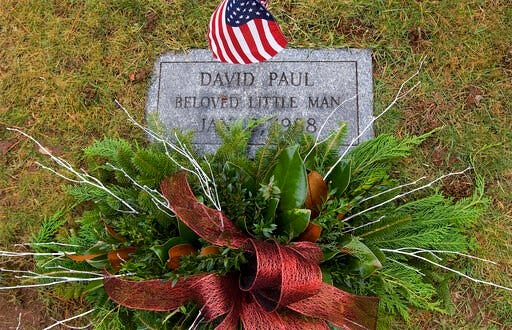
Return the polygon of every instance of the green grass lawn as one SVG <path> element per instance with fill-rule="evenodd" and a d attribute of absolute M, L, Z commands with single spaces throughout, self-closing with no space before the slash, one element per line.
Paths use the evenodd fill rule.
<path fill-rule="evenodd" d="M 290 42 L 289 48 L 329 48 L 352 47 L 373 49 L 374 62 L 374 110 L 377 115 L 392 99 L 402 81 L 416 71 L 423 55 L 427 58 L 420 76 L 421 85 L 376 124 L 376 133 L 420 134 L 438 127 L 443 128 L 419 148 L 413 158 L 400 165 L 400 173 L 406 181 L 426 174 L 431 178 L 472 165 L 485 180 L 485 191 L 491 201 L 489 209 L 470 234 L 479 245 L 472 254 L 497 261 L 497 266 L 464 260 L 454 261 L 454 266 L 470 275 L 512 287 L 512 7 L 509 0 L 382 1 L 276 0 L 269 4 Z M 22 137 L 6 131 L 5 127 L 18 127 L 36 137 L 57 154 L 78 165 L 82 162 L 81 149 L 102 136 L 122 137 L 144 143 L 145 139 L 141 132 L 129 125 L 125 117 L 114 105 L 114 98 L 119 99 L 140 121 L 144 121 L 144 105 L 153 61 L 164 52 L 207 47 L 206 32 L 209 16 L 219 1 L 189 0 L 50 0 L 2 0 L 0 7 L 0 250 L 13 250 L 15 244 L 29 241 L 42 219 L 71 204 L 62 189 L 62 180 L 38 167 L 35 162 L 44 158 L 34 145 Z M 416 311 L 412 324 L 396 323 L 398 329 L 512 329 L 512 293 L 453 277 L 451 316 Z M 40 295 L 40 319 L 25 320 L 37 329 L 52 323 L 50 317 L 60 318 L 74 316 L 74 308 L 82 303 L 79 299 L 69 301 L 56 294 Z M 448 196 L 460 198 L 471 194 L 475 184 L 473 174 L 446 181 L 438 187 Z M 13 310 L 30 310 L 26 292 L 0 292 L 0 306 L 6 302 L 14 308 L 0 310 L 0 328 Z M 31 261 L 0 259 L 0 267 L 31 267 Z M 6 326 L 16 328 L 16 314 Z"/>

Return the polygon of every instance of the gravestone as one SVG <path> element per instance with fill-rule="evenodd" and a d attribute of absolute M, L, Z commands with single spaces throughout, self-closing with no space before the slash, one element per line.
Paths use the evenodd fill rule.
<path fill-rule="evenodd" d="M 361 134 L 370 123 L 373 117 L 372 110 L 373 101 L 371 51 L 363 49 L 339 49 L 331 50 L 285 49 L 269 61 L 255 64 L 243 65 L 221 63 L 213 59 L 209 50 L 192 50 L 185 53 L 165 54 L 156 62 L 151 86 L 148 95 L 146 110 L 147 117 L 154 117 L 169 130 L 176 128 L 182 131 L 194 130 L 195 134 L 194 145 L 205 151 L 213 151 L 221 143 L 215 133 L 214 124 L 216 120 L 223 120 L 227 123 L 237 119 L 271 117 L 286 128 L 298 119 L 303 119 L 307 132 L 325 137 L 343 121 L 348 124 L 347 144 Z M 269 122 L 255 130 L 249 146 L 254 147 L 263 143 L 265 139 Z M 371 126 L 358 140 L 356 144 L 374 136 Z"/>

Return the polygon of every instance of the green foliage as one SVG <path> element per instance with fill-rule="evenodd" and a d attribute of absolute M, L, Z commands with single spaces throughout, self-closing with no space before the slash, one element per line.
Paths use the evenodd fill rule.
<path fill-rule="evenodd" d="M 414 147 L 418 145 L 427 138 L 430 134 L 414 137 L 407 137 L 400 139 L 390 135 L 382 134 L 368 141 L 362 143 L 352 150 L 347 155 L 346 160 L 351 162 L 351 179 L 349 191 L 352 198 L 358 194 L 372 194 L 377 186 L 382 184 L 389 185 L 389 171 L 396 161 L 408 156 Z"/>
<path fill-rule="evenodd" d="M 389 252 L 404 247 L 432 250 L 467 251 L 473 244 L 466 236 L 466 230 L 482 212 L 485 206 L 480 188 L 473 198 L 462 199 L 455 203 L 436 192 L 399 198 L 398 181 L 389 175 L 397 161 L 406 156 L 428 136 L 397 138 L 384 134 L 354 147 L 340 163 L 338 152 L 346 129 L 342 124 L 324 143 L 317 144 L 311 136 L 304 134 L 302 123 L 298 122 L 285 130 L 271 123 L 268 139 L 252 160 L 246 153 L 251 133 L 262 121 L 238 122 L 229 127 L 222 123 L 216 125 L 223 144 L 214 155 L 193 155 L 205 172 L 211 174 L 223 213 L 250 237 L 263 240 L 272 239 L 284 244 L 294 240 L 307 229 L 312 212 L 304 206 L 308 190 L 307 170 L 325 173 L 338 162 L 328 183 L 328 197 L 319 208 L 320 214 L 313 221 L 324 229 L 318 243 L 324 251 L 324 259 L 321 265 L 325 279 L 350 292 L 381 297 L 380 311 L 384 314 L 398 314 L 408 322 L 410 306 L 436 311 L 447 311 L 446 276 L 424 260 Z M 178 268 L 171 271 L 166 264 L 170 248 L 180 244 L 189 244 L 198 251 L 209 243 L 200 238 L 161 205 L 160 182 L 166 177 L 189 165 L 189 161 L 181 155 L 158 144 L 140 147 L 121 140 L 106 139 L 95 143 L 86 150 L 86 155 L 101 163 L 91 165 L 111 192 L 131 205 L 138 213 L 129 215 L 121 202 L 105 191 L 93 186 L 78 186 L 67 189 L 79 203 L 92 202 L 93 207 L 74 220 L 79 226 L 68 233 L 67 242 L 79 245 L 78 254 L 93 254 L 101 252 L 102 256 L 87 261 L 91 266 L 111 268 L 105 253 L 125 247 L 137 248 L 122 265 L 120 272 L 136 273 L 136 279 L 160 278 L 175 281 L 193 274 L 239 272 L 250 259 L 244 251 L 220 247 L 220 253 L 203 255 L 197 253 L 181 256 Z M 95 306 L 101 306 L 96 317 L 103 317 L 97 328 L 134 324 L 146 329 L 172 328 L 175 324 L 189 324 L 197 306 L 187 306 L 168 314 L 111 308 L 101 287 L 88 288 L 74 287 L 65 293 L 66 297 L 88 296 Z M 49 240 L 65 222 L 59 220 L 59 213 L 44 224 L 37 239 Z M 208 200 L 195 176 L 189 175 L 191 187 L 199 200 Z M 178 135 L 189 150 L 193 150 L 190 136 Z M 423 253 L 423 258 L 432 259 L 431 255 Z M 87 263 L 75 267 L 87 268 Z"/>
<path fill-rule="evenodd" d="M 294 145 L 295 144 L 302 145 L 304 134 L 304 122 L 300 120 L 296 120 L 287 130 L 283 130 L 279 123 L 276 121 L 271 122 L 268 131 L 268 136 L 264 144 L 257 149 L 254 159 L 255 168 L 254 173 L 255 182 L 269 182 L 272 171 L 275 167 L 281 154 L 286 148 Z"/>
<path fill-rule="evenodd" d="M 68 210 L 62 208 L 52 215 L 52 216 L 44 218 L 41 224 L 40 228 L 38 232 L 31 237 L 31 242 L 36 243 L 46 243 L 51 242 L 54 237 L 62 226 L 67 222 L 67 219 L 64 217 Z M 39 248 L 35 245 L 35 251 L 39 253 Z"/>
<path fill-rule="evenodd" d="M 305 159 L 306 166 L 309 168 L 315 168 L 319 173 L 323 174 L 327 171 L 329 166 L 336 162 L 339 156 L 339 151 L 343 144 L 347 131 L 347 126 L 346 122 L 340 122 L 338 129 L 332 132 L 323 140 L 317 141 L 311 134 L 304 134 L 303 139 L 303 143 L 301 144 L 302 150 L 301 156 Z"/>
<path fill-rule="evenodd" d="M 199 255 L 193 255 L 183 256 L 180 261 L 180 266 L 170 277 L 175 280 L 184 276 L 201 273 L 216 273 L 222 275 L 224 275 L 230 272 L 240 271 L 241 266 L 247 262 L 247 260 L 243 250 L 237 249 L 224 248 L 222 247 L 219 254 Z"/>
<path fill-rule="evenodd" d="M 306 169 L 298 150 L 299 146 L 297 145 L 285 149 L 278 160 L 272 173 L 275 182 L 280 191 L 280 198 L 279 209 L 283 211 L 298 208 L 302 206 L 306 198 L 307 190 L 307 178 Z"/>

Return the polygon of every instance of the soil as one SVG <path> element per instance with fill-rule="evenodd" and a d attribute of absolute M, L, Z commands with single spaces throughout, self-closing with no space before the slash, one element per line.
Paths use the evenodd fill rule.
<path fill-rule="evenodd" d="M 403 117 L 404 117 L 402 126 L 400 125 L 405 132 L 401 132 L 411 135 L 421 135 L 431 131 L 436 128 L 442 126 L 442 123 L 438 116 L 444 111 L 444 105 L 428 100 L 416 98 L 412 101 L 407 109 L 405 109 Z"/>
<path fill-rule="evenodd" d="M 349 17 L 341 20 L 338 25 L 336 29 L 339 33 L 350 36 L 354 37 L 354 39 L 361 39 L 367 37 L 374 38 L 374 28 L 369 24 L 362 21 L 361 19 L 353 17 Z"/>
<path fill-rule="evenodd" d="M 430 39 L 430 34 L 424 30 L 420 25 L 419 27 L 413 28 L 408 31 L 408 38 L 411 45 L 415 50 L 423 50 L 431 45 L 431 43 L 427 41 Z"/>
<path fill-rule="evenodd" d="M 473 181 L 470 177 L 466 175 L 451 177 L 445 179 L 443 185 L 443 192 L 446 196 L 450 196 L 454 198 L 454 200 L 458 200 L 472 195 L 474 189 L 474 185 Z"/>
<path fill-rule="evenodd" d="M 11 330 L 17 329 L 32 330 L 38 330 L 43 328 L 48 325 L 49 321 L 48 317 L 46 315 L 46 308 L 44 304 L 37 299 L 37 293 L 35 290 L 27 289 L 20 289 L 15 296 L 4 294 L 0 295 L 0 329 Z"/>

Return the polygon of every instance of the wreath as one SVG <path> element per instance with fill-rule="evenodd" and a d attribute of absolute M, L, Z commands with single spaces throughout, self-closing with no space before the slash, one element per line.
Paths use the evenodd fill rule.
<path fill-rule="evenodd" d="M 266 141 L 251 156 L 247 152 L 253 130 L 269 119 L 237 121 L 229 125 L 217 121 L 216 130 L 222 142 L 215 152 L 203 154 L 194 149 L 192 133 L 174 132 L 168 135 L 157 129 L 146 128 L 128 117 L 151 137 L 152 142 L 144 146 L 121 139 L 105 138 L 84 149 L 89 171 L 75 169 L 67 162 L 49 153 L 51 158 L 61 167 L 59 171 L 44 167 L 73 183 L 67 189 L 82 211 L 76 218 L 66 219 L 64 209 L 44 221 L 32 244 L 36 252 L 37 269 L 30 277 L 50 286 L 66 297 L 85 296 L 93 308 L 80 316 L 89 314 L 96 329 L 141 328 L 235 329 L 241 326 L 246 329 L 326 329 L 330 328 L 361 329 L 386 328 L 397 313 L 408 322 L 410 306 L 433 311 L 444 311 L 448 302 L 448 278 L 455 272 L 441 256 L 463 255 L 474 244 L 465 233 L 486 207 L 486 202 L 479 188 L 471 198 L 454 201 L 429 188 L 447 176 L 462 174 L 468 170 L 447 174 L 427 183 L 424 178 L 407 183 L 396 172 L 401 160 L 431 135 L 398 138 L 384 134 L 349 148 L 343 146 L 346 129 L 344 122 L 321 141 L 308 133 L 300 120 L 284 130 L 276 121 L 270 125 Z"/>

